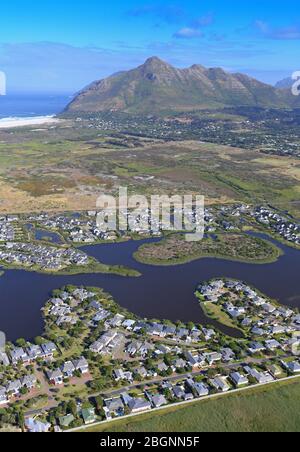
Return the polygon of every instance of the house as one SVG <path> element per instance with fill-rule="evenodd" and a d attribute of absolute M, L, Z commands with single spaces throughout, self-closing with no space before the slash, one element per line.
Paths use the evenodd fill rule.
<path fill-rule="evenodd" d="M 285 327 L 280 325 L 275 325 L 270 328 L 271 335 L 272 334 L 274 335 L 281 334 L 285 333 Z"/>
<path fill-rule="evenodd" d="M 234 360 L 235 358 L 235 353 L 229 348 L 223 348 L 221 351 L 222 357 L 222 361 L 226 363 L 230 363 L 229 362 Z"/>
<path fill-rule="evenodd" d="M 126 351 L 131 357 L 133 357 L 137 354 L 140 349 L 142 345 L 142 343 L 140 342 L 132 342 L 127 346 Z"/>
<path fill-rule="evenodd" d="M 253 354 L 262 352 L 266 349 L 265 348 L 262 343 L 256 342 L 251 342 L 249 345 L 249 352 Z"/>
<path fill-rule="evenodd" d="M 95 353 L 100 354 L 106 346 L 107 348 L 111 342 L 118 336 L 117 332 L 113 331 L 106 332 L 108 333 L 103 334 L 101 338 L 90 346 L 90 350 Z"/>
<path fill-rule="evenodd" d="M 231 308 L 227 309 L 228 314 L 234 319 L 236 319 L 240 317 L 246 313 L 246 312 L 245 308 L 241 307 L 229 307 Z"/>
<path fill-rule="evenodd" d="M 123 369 L 117 369 L 113 371 L 115 379 L 117 382 L 122 381 L 127 381 L 130 383 L 134 382 L 133 381 L 133 375 L 131 372 L 127 371 L 123 371 Z"/>
<path fill-rule="evenodd" d="M 9 403 L 8 397 L 7 396 L 7 392 L 6 388 L 2 387 L 0 387 L 0 406 L 3 405 L 5 405 Z"/>
<path fill-rule="evenodd" d="M 252 334 L 255 336 L 263 336 L 267 333 L 263 329 L 256 326 L 252 328 L 251 333 Z"/>
<path fill-rule="evenodd" d="M 71 414 L 69 414 L 65 416 L 59 418 L 59 425 L 64 428 L 68 428 L 74 421 L 75 419 L 73 415 Z"/>
<path fill-rule="evenodd" d="M 28 389 L 28 390 L 32 390 L 36 385 L 37 381 L 36 377 L 33 375 L 30 375 L 23 377 L 21 380 L 22 387 L 24 387 Z"/>
<path fill-rule="evenodd" d="M 207 353 L 204 355 L 206 360 L 207 361 L 209 365 L 213 365 L 213 364 L 222 360 L 222 356 L 221 354 L 216 352 L 211 352 L 213 353 Z"/>
<path fill-rule="evenodd" d="M 86 409 L 82 409 L 81 414 L 83 418 L 85 425 L 88 425 L 94 423 L 96 420 L 95 410 L 93 408 L 90 408 Z"/>
<path fill-rule="evenodd" d="M 131 331 L 132 330 L 134 325 L 135 325 L 136 321 L 128 319 L 129 320 L 126 320 L 124 321 L 122 326 L 129 331 Z"/>
<path fill-rule="evenodd" d="M 40 346 L 36 345 L 32 345 L 26 349 L 28 355 L 31 361 L 35 361 L 42 356 L 42 350 Z"/>
<path fill-rule="evenodd" d="M 117 416 L 117 417 L 125 415 L 124 414 L 124 406 L 123 402 L 121 398 L 117 398 L 115 399 L 114 399 L 106 401 L 105 402 L 106 407 L 110 416 Z"/>
<path fill-rule="evenodd" d="M 230 386 L 228 385 L 227 380 L 225 377 L 217 377 L 215 378 L 210 380 L 210 382 L 215 389 L 222 392 L 227 392 L 230 390 Z"/>
<path fill-rule="evenodd" d="M 145 367 L 141 367 L 136 369 L 135 369 L 134 373 L 144 379 L 148 377 L 148 372 Z"/>
<path fill-rule="evenodd" d="M 278 341 L 274 340 L 267 340 L 269 341 L 265 341 L 265 345 L 268 350 L 272 351 L 281 347 L 280 343 Z"/>
<path fill-rule="evenodd" d="M 20 380 L 10 381 L 6 388 L 7 393 L 13 395 L 11 396 L 15 396 L 19 395 L 20 391 L 22 387 L 22 384 Z"/>
<path fill-rule="evenodd" d="M 19 347 L 20 348 L 14 348 L 10 353 L 12 364 L 15 365 L 19 362 L 25 363 L 29 363 L 30 361 L 30 359 L 27 354 L 23 348 Z"/>
<path fill-rule="evenodd" d="M 285 363 L 284 364 L 284 365 L 291 373 L 296 374 L 300 373 L 300 363 L 296 361 L 291 362 Z"/>
<path fill-rule="evenodd" d="M 74 360 L 73 363 L 74 366 L 76 371 L 80 371 L 83 375 L 89 373 L 89 365 L 87 361 L 84 357 L 82 357 L 77 360 Z"/>
<path fill-rule="evenodd" d="M 162 373 L 168 371 L 169 367 L 163 362 L 162 362 L 158 364 L 157 367 L 158 371 Z"/>
<path fill-rule="evenodd" d="M 74 364 L 70 361 L 66 362 L 62 365 L 61 370 L 64 375 L 65 378 L 72 378 L 74 374 L 75 370 L 75 368 Z"/>
<path fill-rule="evenodd" d="M 266 372 L 260 372 L 257 370 L 253 368 L 246 366 L 245 369 L 246 372 L 260 384 L 265 384 L 270 383 L 274 381 L 274 379 L 270 373 Z"/>
<path fill-rule="evenodd" d="M 131 398 L 131 399 L 128 404 L 128 406 L 132 413 L 138 413 L 146 411 L 151 410 L 152 407 L 150 402 L 142 398 Z"/>
<path fill-rule="evenodd" d="M 10 364 L 10 362 L 8 356 L 5 352 L 0 352 L 0 364 L 1 364 L 5 367 L 9 366 Z"/>
<path fill-rule="evenodd" d="M 281 377 L 282 373 L 282 369 L 279 366 L 275 365 L 270 365 L 272 366 L 268 367 L 268 370 L 273 377 L 274 378 L 276 379 L 277 378 Z"/>
<path fill-rule="evenodd" d="M 191 390 L 196 393 L 198 397 L 203 397 L 209 395 L 209 390 L 207 386 L 205 384 L 201 383 L 197 383 L 192 379 L 188 379 L 186 382 L 187 387 Z"/>
<path fill-rule="evenodd" d="M 168 402 L 167 402 L 166 398 L 162 395 L 154 395 L 156 396 L 152 396 L 150 400 L 154 408 L 158 408 L 162 406 L 167 405 Z"/>
<path fill-rule="evenodd" d="M 48 359 L 52 359 L 57 349 L 54 343 L 50 342 L 41 345 L 42 353 L 43 358 Z"/>
<path fill-rule="evenodd" d="M 230 378 L 233 383 L 236 387 L 244 386 L 249 384 L 248 378 L 246 376 L 242 375 L 238 372 L 235 372 L 230 374 Z"/>
<path fill-rule="evenodd" d="M 173 393 L 176 399 L 184 399 L 185 394 L 186 394 L 184 389 L 180 386 L 174 386 L 173 389 Z"/>
<path fill-rule="evenodd" d="M 32 433 L 44 433 L 49 432 L 50 428 L 51 428 L 51 424 L 39 421 L 32 418 L 29 418 L 25 420 L 25 426 L 28 431 Z"/>
<path fill-rule="evenodd" d="M 183 369 L 187 366 L 187 362 L 182 359 L 176 359 L 178 360 L 174 361 L 173 366 L 174 371 L 178 369 Z"/>
<path fill-rule="evenodd" d="M 184 355 L 190 367 L 196 368 L 199 367 L 199 362 L 198 364 L 197 356 L 193 356 L 191 352 L 187 351 L 186 351 Z"/>
<path fill-rule="evenodd" d="M 58 385 L 62 385 L 63 383 L 63 374 L 60 369 L 56 369 L 58 370 L 48 372 L 47 375 L 48 378 L 51 384 Z"/>

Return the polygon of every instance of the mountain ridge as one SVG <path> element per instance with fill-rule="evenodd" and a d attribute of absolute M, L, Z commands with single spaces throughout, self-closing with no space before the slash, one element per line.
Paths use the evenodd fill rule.
<path fill-rule="evenodd" d="M 145 63 L 133 69 L 116 73 L 106 78 L 95 81 L 79 92 L 67 107 L 65 113 L 73 114 L 88 113 L 96 113 L 108 111 L 116 111 L 130 113 L 151 113 L 180 112 L 207 109 L 213 109 L 244 106 L 270 108 L 287 108 L 300 105 L 297 98 L 291 94 L 290 90 L 279 89 L 241 73 L 230 73 L 221 68 L 206 68 L 202 65 L 196 64 L 184 69 L 179 69 L 157 57 L 153 57 L 146 59 Z"/>

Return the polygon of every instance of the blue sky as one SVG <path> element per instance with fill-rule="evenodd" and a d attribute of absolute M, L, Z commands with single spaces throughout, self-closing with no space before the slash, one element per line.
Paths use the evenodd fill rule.
<path fill-rule="evenodd" d="M 220 66 L 230 71 L 247 73 L 266 82 L 273 83 L 300 69 L 300 0 L 291 0 L 285 4 L 276 0 L 180 0 L 174 1 L 148 0 L 115 0 L 111 2 L 101 0 L 71 1 L 44 0 L 44 2 L 16 0 L 2 3 L 0 13 L 0 70 L 6 72 L 9 91 L 75 92 L 90 82 L 120 70 L 128 69 L 140 64 L 150 56 L 156 55 L 179 67 L 185 67 L 196 63 L 211 67 Z"/>

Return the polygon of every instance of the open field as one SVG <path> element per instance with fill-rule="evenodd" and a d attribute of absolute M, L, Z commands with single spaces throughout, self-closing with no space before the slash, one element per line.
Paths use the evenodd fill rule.
<path fill-rule="evenodd" d="M 118 186 L 128 186 L 131 192 L 150 194 L 199 193 L 205 195 L 207 204 L 243 201 L 251 203 L 268 203 L 299 216 L 300 210 L 300 165 L 297 159 L 264 155 L 257 150 L 248 150 L 213 144 L 194 141 L 167 141 L 144 138 L 135 138 L 120 134 L 116 135 L 96 130 L 80 129 L 67 122 L 62 125 L 38 129 L 22 128 L 12 131 L 0 130 L 0 212 L 24 212 L 42 210 L 53 211 L 93 209 L 99 193 L 116 193 Z"/>
<path fill-rule="evenodd" d="M 214 400 L 200 401 L 187 407 L 177 408 L 169 408 L 163 411 L 143 415 L 126 421 L 122 420 L 113 424 L 87 428 L 86 432 L 161 432 L 165 433 L 180 432 L 279 432 L 300 432 L 300 385 L 299 381 L 279 383 L 266 387 L 251 389 L 236 395 L 224 395 Z"/>

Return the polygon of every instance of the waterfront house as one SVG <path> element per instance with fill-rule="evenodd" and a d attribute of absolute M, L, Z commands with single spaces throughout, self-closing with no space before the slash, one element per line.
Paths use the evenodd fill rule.
<path fill-rule="evenodd" d="M 14 348 L 10 353 L 12 364 L 15 365 L 19 362 L 21 362 L 25 364 L 27 363 L 28 364 L 30 363 L 30 359 L 29 357 L 23 348 L 19 347 L 18 348 Z"/>
<path fill-rule="evenodd" d="M 42 353 L 43 358 L 48 359 L 53 359 L 54 353 L 55 353 L 57 349 L 54 343 L 50 342 L 46 343 L 41 345 Z"/>

